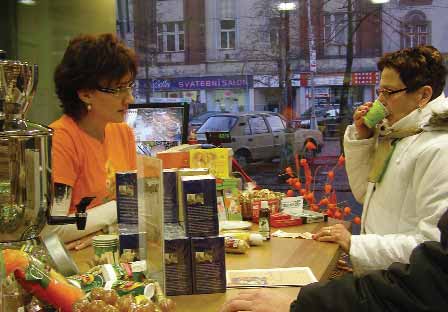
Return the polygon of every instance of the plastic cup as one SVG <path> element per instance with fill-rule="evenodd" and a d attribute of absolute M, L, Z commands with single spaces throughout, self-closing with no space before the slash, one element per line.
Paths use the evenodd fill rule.
<path fill-rule="evenodd" d="M 364 119 L 364 123 L 367 127 L 372 128 L 374 127 L 389 114 L 386 108 L 379 100 L 380 99 L 376 99 L 373 104 L 369 111 L 367 113 L 363 118 Z"/>
<path fill-rule="evenodd" d="M 112 264 L 119 262 L 118 251 L 118 235 L 98 235 L 93 238 L 93 243 L 92 243 L 94 251 L 95 259 L 97 261 L 104 262 Z"/>

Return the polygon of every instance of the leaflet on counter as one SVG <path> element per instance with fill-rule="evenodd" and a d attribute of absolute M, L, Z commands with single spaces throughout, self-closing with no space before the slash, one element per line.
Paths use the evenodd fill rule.
<path fill-rule="evenodd" d="M 304 286 L 317 281 L 316 278 L 309 267 L 293 267 L 289 268 L 256 269 L 244 270 L 227 270 L 227 288 L 246 288 L 269 287 L 293 287 Z"/>

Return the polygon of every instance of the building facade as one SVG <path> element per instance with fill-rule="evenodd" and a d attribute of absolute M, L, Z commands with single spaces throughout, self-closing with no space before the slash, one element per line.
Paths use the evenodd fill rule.
<path fill-rule="evenodd" d="M 418 44 L 432 44 L 443 52 L 447 52 L 444 14 L 448 12 L 448 5 L 442 0 L 393 0 L 383 5 L 372 4 L 369 0 L 296 0 L 296 9 L 282 15 L 277 8 L 278 0 L 117 0 L 118 14 L 117 31 L 138 51 L 140 62 L 137 93 L 137 101 L 145 102 L 149 96 L 188 97 L 193 99 L 192 112 L 193 116 L 204 111 L 226 111 L 281 110 L 282 65 L 286 64 L 290 99 L 295 117 L 304 112 L 311 106 L 312 93 L 317 106 L 338 108 L 343 94 L 344 73 L 350 73 L 350 87 L 349 105 L 356 105 L 374 99 L 379 77 L 376 66 L 377 60 L 383 53 Z M 348 43 L 351 37 L 353 45 L 352 53 Z M 286 48 L 287 56 L 281 54 L 282 48 Z"/>

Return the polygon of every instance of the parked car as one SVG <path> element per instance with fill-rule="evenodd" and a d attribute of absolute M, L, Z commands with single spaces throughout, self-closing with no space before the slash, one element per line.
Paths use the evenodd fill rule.
<path fill-rule="evenodd" d="M 333 109 L 324 110 L 320 109 L 315 111 L 316 120 L 318 127 L 322 132 L 326 136 L 336 136 L 339 130 L 338 126 L 339 122 L 339 108 L 331 108 Z M 293 120 L 291 123 L 293 128 L 302 128 L 309 129 L 311 124 L 311 116 L 310 118 L 311 112 L 309 108 L 302 116 L 301 119 Z"/>
<path fill-rule="evenodd" d="M 223 113 L 223 111 L 208 111 L 194 117 L 189 121 L 188 126 L 188 133 L 191 133 L 192 131 L 196 131 L 209 117 L 215 115 L 219 113 Z M 224 113 L 227 113 L 227 111 L 224 111 Z"/>
<path fill-rule="evenodd" d="M 285 118 L 281 114 L 270 112 L 255 112 L 251 113 L 243 112 L 241 113 L 219 113 L 209 117 L 206 121 L 197 131 L 197 138 L 200 143 L 206 143 L 206 132 L 230 132 L 232 142 L 221 144 L 225 147 L 231 147 L 234 152 L 234 156 L 240 164 L 244 167 L 250 162 L 258 160 L 269 160 L 279 157 L 281 153 L 287 131 Z M 315 153 L 319 152 L 323 144 L 323 139 L 322 134 L 319 130 L 303 129 L 291 129 L 294 139 L 294 149 L 300 153 L 305 152 L 304 146 L 309 140 L 316 145 L 317 149 Z"/>

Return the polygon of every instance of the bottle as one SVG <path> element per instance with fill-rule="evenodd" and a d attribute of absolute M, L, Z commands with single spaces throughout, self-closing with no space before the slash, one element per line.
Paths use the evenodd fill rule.
<path fill-rule="evenodd" d="M 264 240 L 269 240 L 270 238 L 270 209 L 267 201 L 261 201 L 261 205 L 259 215 L 259 232 L 263 237 Z"/>
<path fill-rule="evenodd" d="M 198 142 L 196 132 L 195 130 L 192 130 L 189 135 L 188 140 L 188 144 L 191 145 L 198 144 Z"/>

